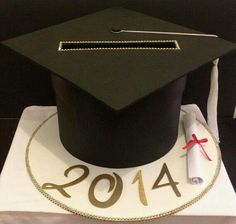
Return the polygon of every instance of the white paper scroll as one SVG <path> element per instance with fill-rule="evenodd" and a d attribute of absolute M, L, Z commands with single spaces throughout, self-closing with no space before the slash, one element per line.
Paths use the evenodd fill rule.
<path fill-rule="evenodd" d="M 191 148 L 187 149 L 187 173 L 189 182 L 193 184 L 200 184 L 204 181 L 203 174 L 202 166 L 201 162 L 202 158 L 201 149 L 199 145 L 198 144 L 194 144 Z M 196 123 L 196 116 L 194 112 L 189 112 L 191 113 L 186 113 L 183 117 L 183 121 L 185 132 L 185 137 L 187 142 L 188 142 L 193 139 L 192 138 L 192 134 L 194 134 L 198 137 L 198 131 Z"/>

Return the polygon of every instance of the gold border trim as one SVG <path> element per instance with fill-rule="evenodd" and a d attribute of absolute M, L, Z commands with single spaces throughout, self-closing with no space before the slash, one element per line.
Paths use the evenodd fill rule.
<path fill-rule="evenodd" d="M 131 40 L 129 41 L 60 41 L 59 44 L 58 51 L 80 51 L 97 50 L 169 50 L 181 50 L 177 40 Z M 162 48 L 154 47 L 150 48 L 142 47 L 130 47 L 106 48 L 105 47 L 101 48 L 88 48 L 82 49 L 78 48 L 72 49 L 63 49 L 62 45 L 65 43 L 145 43 L 143 42 L 152 43 L 173 43 L 175 44 L 175 48 Z"/>
<path fill-rule="evenodd" d="M 221 166 L 221 154 L 219 146 L 215 138 L 207 126 L 198 121 L 200 123 L 205 127 L 210 134 L 216 146 L 217 152 L 217 164 L 216 169 L 211 181 L 201 193 L 191 200 L 183 205 L 180 206 L 176 208 L 156 215 L 140 217 L 138 218 L 117 218 L 107 217 L 92 215 L 88 213 L 79 211 L 78 210 L 68 206 L 55 199 L 49 194 L 44 191 L 38 183 L 31 171 L 29 159 L 29 151 L 30 145 L 34 137 L 42 126 L 50 119 L 55 116 L 57 112 L 51 115 L 38 126 L 33 133 L 30 138 L 26 148 L 25 160 L 28 173 L 31 180 L 39 192 L 42 194 L 49 200 L 53 203 L 65 210 L 75 214 L 90 218 L 106 221 L 146 221 L 171 215 L 176 213 L 192 205 L 201 199 L 213 186 L 219 174 Z M 184 113 L 185 111 L 181 109 Z"/>

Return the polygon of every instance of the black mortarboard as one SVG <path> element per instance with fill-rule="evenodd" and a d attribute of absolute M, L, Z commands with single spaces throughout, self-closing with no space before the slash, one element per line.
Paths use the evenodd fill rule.
<path fill-rule="evenodd" d="M 82 160 L 96 165 L 112 167 L 129 167 L 147 163 L 153 161 L 167 153 L 176 141 L 180 108 L 182 95 L 185 85 L 185 75 L 210 61 L 215 59 L 235 48 L 235 45 L 213 35 L 205 35 L 200 32 L 122 8 L 112 8 L 86 16 L 2 42 L 3 44 L 40 65 L 53 73 L 52 79 L 56 94 L 58 111 L 60 136 L 63 144 L 68 151 Z M 165 32 L 160 34 L 144 31 L 146 30 Z"/>

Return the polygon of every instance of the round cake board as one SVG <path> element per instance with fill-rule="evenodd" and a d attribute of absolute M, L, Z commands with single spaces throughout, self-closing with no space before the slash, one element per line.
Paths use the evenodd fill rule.
<path fill-rule="evenodd" d="M 179 128 L 177 141 L 165 156 L 151 163 L 137 167 L 116 169 L 101 167 L 89 164 L 74 157 L 66 151 L 61 142 L 59 136 L 57 113 L 53 114 L 40 124 L 31 136 L 26 149 L 26 162 L 27 170 L 31 179 L 38 190 L 49 200 L 64 209 L 73 213 L 96 219 L 119 221 L 135 221 L 148 220 L 173 214 L 190 206 L 202 198 L 212 187 L 218 175 L 220 169 L 221 159 L 220 151 L 216 142 L 209 130 L 199 122 L 196 123 L 199 131 L 198 138 L 207 138 L 208 142 L 204 143 L 204 147 L 212 161 L 209 161 L 203 157 L 201 162 L 204 173 L 204 183 L 197 185 L 190 184 L 187 177 L 186 152 L 182 148 L 186 143 L 181 120 L 183 112 L 181 112 Z"/>

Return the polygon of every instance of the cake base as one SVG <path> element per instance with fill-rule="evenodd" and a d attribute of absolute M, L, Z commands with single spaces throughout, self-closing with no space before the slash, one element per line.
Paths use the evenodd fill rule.
<path fill-rule="evenodd" d="M 26 154 L 26 163 L 28 172 L 35 186 L 44 196 L 57 205 L 70 212 L 93 218 L 105 220 L 124 221 L 148 220 L 173 214 L 190 206 L 202 198 L 212 187 L 219 173 L 221 161 L 220 152 L 216 143 L 209 131 L 202 125 L 198 123 L 200 138 L 209 138 L 205 148 L 212 159 L 211 163 L 203 158 L 203 168 L 205 171 L 205 179 L 203 184 L 199 185 L 188 184 L 187 177 L 186 161 L 185 152 L 181 148 L 186 144 L 182 127 L 180 124 L 178 138 L 176 143 L 165 156 L 151 163 L 145 165 L 130 168 L 114 169 L 95 166 L 84 162 L 74 157 L 66 151 L 60 141 L 58 130 L 57 114 L 53 114 L 43 121 L 34 132 L 31 137 L 28 144 Z M 44 164 L 50 164 L 50 169 L 48 169 L 48 165 Z"/>

